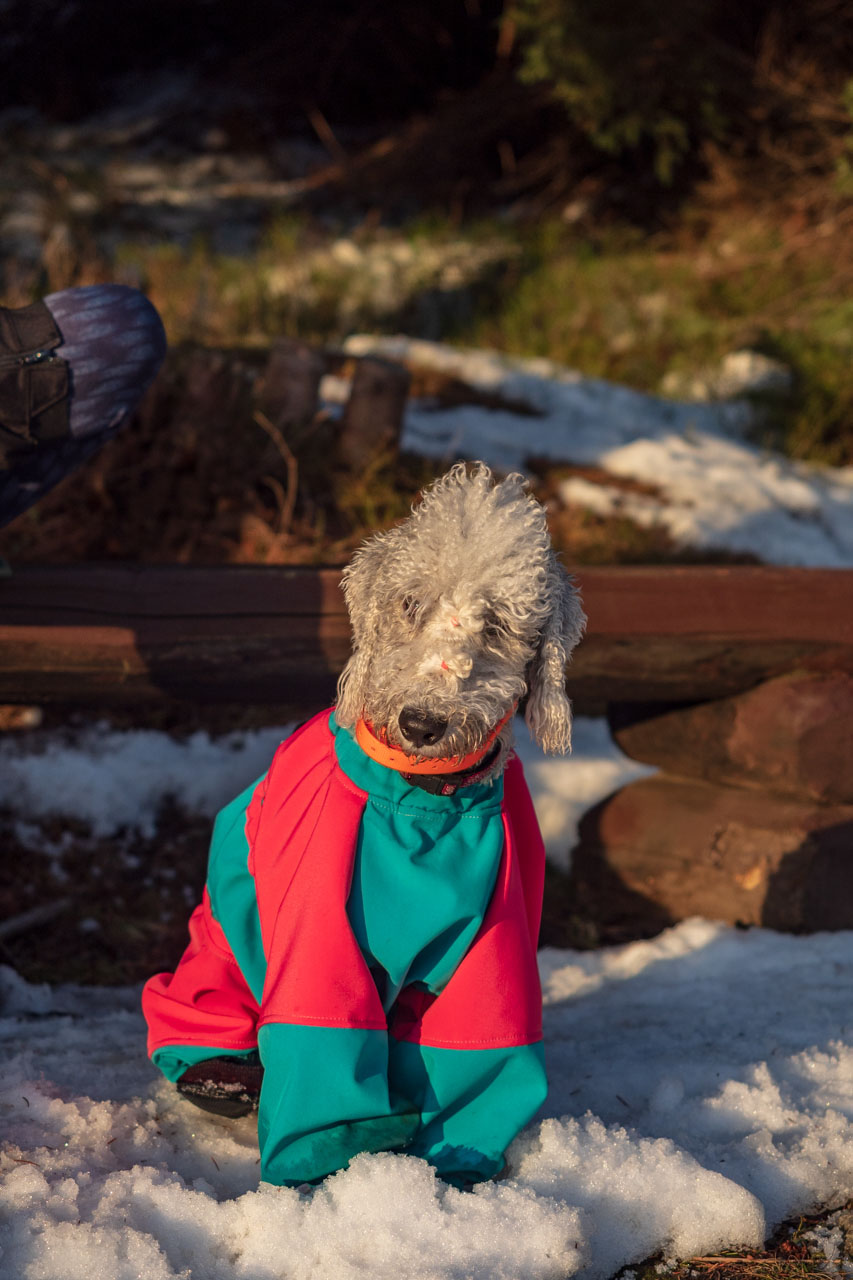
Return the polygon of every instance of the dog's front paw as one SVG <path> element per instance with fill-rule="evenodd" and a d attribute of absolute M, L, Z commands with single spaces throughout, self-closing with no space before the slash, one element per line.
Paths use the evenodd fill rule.
<path fill-rule="evenodd" d="M 241 1117 L 257 1109 L 263 1075 L 263 1067 L 259 1062 L 228 1056 L 208 1059 L 187 1069 L 176 1083 L 177 1090 L 184 1097 L 202 1110 L 229 1118 Z"/>

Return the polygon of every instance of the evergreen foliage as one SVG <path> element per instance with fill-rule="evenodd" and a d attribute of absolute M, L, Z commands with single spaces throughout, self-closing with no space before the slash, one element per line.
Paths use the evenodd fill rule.
<path fill-rule="evenodd" d="M 724 45 L 709 39 L 723 6 L 716 0 L 685 0 L 675 5 L 655 0 L 516 0 L 514 13 L 523 42 L 520 76 L 528 83 L 548 82 L 573 123 L 597 148 L 612 155 L 638 151 L 648 155 L 658 180 L 667 184 L 701 137 L 721 137 L 727 122 L 724 99 L 731 90 L 730 60 Z"/>

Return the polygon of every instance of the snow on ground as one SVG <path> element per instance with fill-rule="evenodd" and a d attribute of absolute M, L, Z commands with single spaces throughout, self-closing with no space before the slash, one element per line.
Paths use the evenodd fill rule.
<path fill-rule="evenodd" d="M 33 736 L 38 749 L 22 751 L 14 736 L 0 736 L 0 806 L 25 814 L 27 827 L 32 819 L 71 815 L 88 824 L 94 836 L 110 836 L 125 828 L 149 838 L 155 834 L 157 815 L 166 800 L 177 800 L 186 811 L 212 817 L 224 804 L 266 771 L 276 749 L 294 726 L 231 733 L 214 740 L 202 730 L 181 741 L 157 730 L 116 731 L 100 723 L 74 734 Z"/>
<path fill-rule="evenodd" d="M 546 950 L 541 955 L 551 1093 L 542 1112 L 510 1149 L 508 1177 L 465 1194 L 438 1182 L 426 1163 L 400 1155 L 362 1156 L 311 1193 L 260 1186 L 253 1120 L 226 1121 L 205 1115 L 183 1102 L 147 1063 L 137 991 L 27 985 L 8 968 L 0 970 L 0 1274 L 6 1280 L 348 1280 L 364 1276 L 429 1280 L 567 1277 L 601 1280 L 659 1250 L 678 1257 L 760 1242 L 779 1219 L 853 1196 L 853 934 L 795 938 L 692 920 L 650 941 L 589 953 Z M 148 823 L 162 796 L 208 812 L 231 767 L 231 783 L 215 802 L 224 801 L 263 768 L 282 731 L 209 740 L 165 744 L 161 735 L 97 730 L 42 756 L 38 771 L 50 764 L 54 811 L 83 815 L 103 831 Z M 620 783 L 622 767 L 600 724 L 580 720 L 570 761 L 536 762 L 529 740 L 520 746 L 540 809 L 556 833 L 577 819 L 577 795 L 588 805 Z M 29 807 L 40 776 L 19 748 L 2 745 L 3 805 Z"/>
<path fill-rule="evenodd" d="M 651 493 L 626 492 L 623 486 L 594 484 L 580 476 L 565 480 L 561 499 L 603 515 L 621 514 L 644 526 L 663 526 L 676 544 L 752 553 L 768 563 L 845 568 L 853 565 L 853 467 L 835 469 L 799 463 L 746 443 L 741 435 L 753 419 L 753 409 L 744 401 L 705 404 L 670 401 L 583 376 L 550 361 L 507 357 L 484 351 L 464 351 L 419 340 L 358 335 L 346 343 L 353 355 L 374 352 L 454 376 L 481 390 L 531 407 L 538 416 L 472 405 L 440 408 L 423 401 L 414 403 L 407 412 L 401 442 L 404 448 L 435 459 L 479 458 L 502 470 L 523 469 L 532 456 L 604 469 L 620 480 L 631 480 L 654 489 Z M 330 399 L 341 392 L 328 383 Z"/>
<path fill-rule="evenodd" d="M 232 733 L 213 740 L 202 730 L 180 742 L 157 730 L 117 731 L 102 723 L 65 736 L 32 736 L 38 748 L 23 750 L 13 736 L 0 737 L 0 806 L 21 814 L 18 824 L 23 843 L 28 845 L 40 832 L 33 819 L 72 815 L 87 824 L 94 836 L 108 836 L 130 830 L 150 839 L 155 833 L 157 816 L 166 801 L 176 801 L 185 811 L 213 817 L 221 806 L 265 772 L 279 743 L 287 737 L 293 726 Z M 532 790 L 548 854 L 554 864 L 567 870 L 569 853 L 576 840 L 578 821 L 585 810 L 629 781 L 655 771 L 627 759 L 612 740 L 604 720 L 576 717 L 573 730 L 574 760 L 569 774 L 562 759 L 545 756 L 534 744 L 521 717 L 516 717 L 516 743 Z"/>
<path fill-rule="evenodd" d="M 312 1193 L 258 1186 L 254 1123 L 210 1118 L 183 1103 L 145 1062 L 137 992 L 28 987 L 9 970 L 2 971 L 4 1011 L 0 1021 L 0 1104 L 6 1150 L 0 1160 L 0 1274 L 12 1280 L 201 1280 L 380 1277 L 602 1277 L 660 1250 L 671 1256 L 715 1253 L 729 1245 L 758 1244 L 778 1219 L 853 1195 L 853 1048 L 850 1043 L 853 958 L 850 933 L 797 939 L 690 920 L 652 941 L 593 953 L 547 952 L 542 955 L 551 1096 L 541 1115 L 511 1147 L 508 1178 L 464 1194 L 440 1184 L 426 1164 L 405 1156 L 363 1156 Z"/>

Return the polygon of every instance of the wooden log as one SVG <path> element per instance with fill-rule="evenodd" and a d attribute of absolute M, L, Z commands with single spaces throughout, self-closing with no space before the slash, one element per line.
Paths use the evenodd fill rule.
<path fill-rule="evenodd" d="M 0 581 L 0 701 L 89 700 L 133 701 L 163 694 L 212 701 L 312 701 L 329 696 L 349 651 L 350 629 L 339 587 L 340 570 L 255 566 L 89 566 L 22 567 Z M 590 627 L 567 672 L 570 695 L 585 702 L 705 700 L 738 692 L 793 669 L 853 673 L 853 571 L 716 567 L 584 568 L 577 575 Z"/>
<path fill-rule="evenodd" d="M 671 774 L 734 786 L 765 790 L 808 801 L 853 804 L 853 678 L 841 671 L 824 674 L 795 673 L 762 683 L 754 689 L 735 696 L 673 710 L 637 708 L 636 704 L 612 704 L 608 713 L 611 729 L 618 744 L 629 757 L 654 765 Z"/>
<path fill-rule="evenodd" d="M 174 390 L 177 398 L 172 411 L 175 423 L 182 429 L 190 428 L 199 433 L 228 430 L 233 423 L 249 419 L 252 390 L 247 368 L 222 352 L 203 349 L 197 349 L 190 352 Z M 164 380 L 162 395 L 170 395 L 170 389 Z M 147 408 L 148 413 L 155 412 L 155 397 Z"/>
<path fill-rule="evenodd" d="M 853 570 L 728 566 L 614 567 L 577 569 L 576 577 L 589 619 L 587 636 L 575 654 L 567 672 L 569 692 L 592 700 L 633 702 L 702 701 L 741 692 L 763 681 L 793 670 L 853 672 Z"/>
<path fill-rule="evenodd" d="M 602 941 L 614 941 L 657 933 L 662 928 L 690 915 L 792 931 L 853 928 L 853 806 L 803 804 L 761 793 L 660 776 L 632 783 L 584 815 L 572 859 L 570 887 L 575 910 L 594 924 Z"/>
<path fill-rule="evenodd" d="M 202 568 L 107 566 L 20 570 L 0 585 L 0 686 L 11 690 L 6 701 L 97 700 L 107 702 L 131 702 L 165 696 L 208 701 L 264 701 L 309 704 L 329 698 L 351 647 L 349 623 L 338 587 L 340 572 L 254 567 Z"/>

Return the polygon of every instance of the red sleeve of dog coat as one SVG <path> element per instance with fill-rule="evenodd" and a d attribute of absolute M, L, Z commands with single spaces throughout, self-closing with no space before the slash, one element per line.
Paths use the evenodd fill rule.
<path fill-rule="evenodd" d="M 367 796 L 339 770 L 326 711 L 304 727 L 298 753 L 289 753 L 290 741 L 280 748 L 270 770 L 261 819 L 256 823 L 250 865 L 255 878 L 259 916 L 267 967 L 260 1022 L 384 1030 L 387 1022 L 376 988 L 353 934 L 346 913 L 358 831 Z"/>
<path fill-rule="evenodd" d="M 239 1051 L 254 1048 L 257 1042 L 258 1007 L 234 958 L 223 931 L 211 914 L 209 896 L 205 889 L 202 903 L 194 910 L 189 922 L 190 942 L 173 974 L 163 973 L 156 975 L 145 984 L 142 997 L 143 1011 L 148 1024 L 148 1054 L 170 1045 L 215 1045 L 222 1049 Z"/>
<path fill-rule="evenodd" d="M 545 850 L 538 821 L 520 761 L 516 756 L 510 760 L 504 775 L 504 814 L 511 824 L 514 845 L 517 850 L 530 939 L 535 952 L 538 945 L 543 902 L 545 867 Z"/>

